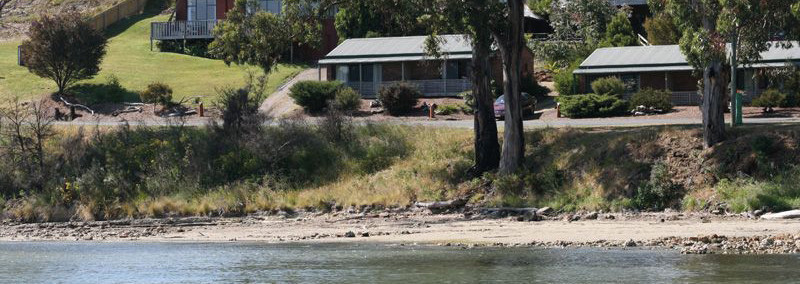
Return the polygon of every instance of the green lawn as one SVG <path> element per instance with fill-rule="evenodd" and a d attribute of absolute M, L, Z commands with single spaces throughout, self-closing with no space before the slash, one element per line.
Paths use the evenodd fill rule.
<path fill-rule="evenodd" d="M 118 78 L 122 86 L 130 91 L 141 91 L 151 82 L 164 82 L 173 88 L 175 101 L 185 97 L 204 96 L 204 102 L 213 102 L 216 98 L 216 89 L 223 87 L 238 87 L 244 84 L 249 71 L 260 72 L 259 69 L 251 67 L 227 66 L 221 61 L 170 53 L 164 53 L 150 50 L 149 36 L 150 32 L 150 23 L 154 21 L 167 21 L 168 15 L 144 15 L 121 22 L 110 28 L 108 32 L 111 37 L 106 55 L 101 66 L 101 72 L 94 78 L 80 83 L 104 84 L 111 75 Z M 48 80 L 40 78 L 28 72 L 26 68 L 17 66 L 16 51 L 19 41 L 0 42 L 0 98 L 11 98 L 30 99 L 51 93 L 56 90 L 55 84 Z M 272 91 L 300 71 L 302 67 L 294 65 L 282 65 L 269 75 L 269 87 Z"/>

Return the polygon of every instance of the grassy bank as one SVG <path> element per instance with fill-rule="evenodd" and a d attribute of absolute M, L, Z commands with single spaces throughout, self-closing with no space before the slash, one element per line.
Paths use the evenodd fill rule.
<path fill-rule="evenodd" d="M 800 126 L 748 126 L 731 131 L 729 140 L 712 149 L 702 149 L 700 142 L 702 133 L 694 127 L 647 127 L 624 129 L 541 129 L 527 132 L 526 170 L 507 177 L 498 177 L 490 174 L 474 179 L 465 175 L 472 157 L 471 132 L 466 130 L 387 125 L 354 126 L 329 120 L 318 126 L 289 121 L 277 126 L 264 127 L 244 133 L 232 133 L 216 128 L 126 128 L 95 130 L 70 128 L 48 141 L 45 160 L 52 169 L 40 183 L 31 183 L 25 168 L 12 159 L 5 159 L 0 177 L 3 197 L 0 204 L 6 218 L 30 221 L 80 219 L 84 220 L 195 215 L 238 215 L 264 210 L 289 209 L 309 209 L 328 210 L 352 206 L 403 207 L 415 202 L 467 198 L 476 206 L 550 206 L 563 211 L 592 210 L 661 210 L 668 208 L 687 210 L 709 210 L 721 207 L 733 212 L 765 208 L 777 210 L 800 207 L 799 148 Z"/>
<path fill-rule="evenodd" d="M 110 38 L 106 56 L 101 65 L 101 72 L 93 79 L 80 82 L 88 85 L 83 91 L 92 92 L 92 89 L 100 89 L 113 77 L 117 78 L 124 88 L 132 92 L 142 91 L 151 82 L 164 82 L 173 88 L 175 101 L 188 97 L 202 96 L 207 103 L 214 102 L 217 98 L 216 88 L 243 86 L 249 72 L 261 73 L 258 68 L 227 66 L 221 61 L 179 54 L 154 51 L 150 51 L 150 22 L 167 21 L 169 16 L 147 13 L 120 22 L 109 28 L 107 32 Z M 40 97 L 56 91 L 56 86 L 52 81 L 40 78 L 29 72 L 26 68 L 17 65 L 17 47 L 21 41 L 0 41 L 0 98 L 19 97 L 24 100 Z M 274 90 L 287 80 L 302 70 L 301 66 L 283 64 L 270 74 L 267 90 Z"/>

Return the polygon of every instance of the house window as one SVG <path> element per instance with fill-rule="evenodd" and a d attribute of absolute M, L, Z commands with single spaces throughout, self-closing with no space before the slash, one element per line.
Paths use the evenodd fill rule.
<path fill-rule="evenodd" d="M 460 79 L 461 77 L 459 63 L 461 62 L 455 61 L 448 61 L 446 65 L 446 75 L 445 79 Z"/>
<path fill-rule="evenodd" d="M 625 87 L 625 92 L 628 93 L 635 93 L 639 91 L 639 75 L 637 74 L 626 74 L 621 76 L 620 77 L 620 78 L 623 83 Z"/>
<path fill-rule="evenodd" d="M 359 82 L 361 81 L 360 76 L 360 72 L 358 63 L 353 65 L 348 65 L 349 70 L 348 71 L 348 82 Z"/>
<path fill-rule="evenodd" d="M 188 0 L 188 13 L 187 20 L 192 21 L 196 19 L 197 0 Z"/>
<path fill-rule="evenodd" d="M 373 64 L 364 64 L 361 66 L 362 74 L 362 82 L 373 82 L 374 80 L 374 68 L 375 68 Z"/>
<path fill-rule="evenodd" d="M 259 5 L 262 10 L 267 11 L 271 13 L 278 14 L 280 14 L 282 9 L 282 1 L 280 0 L 259 0 Z"/>
<path fill-rule="evenodd" d="M 336 71 L 336 80 L 342 82 L 347 82 L 349 77 L 349 69 L 347 65 L 338 65 Z"/>
<path fill-rule="evenodd" d="M 188 0 L 187 7 L 187 21 L 195 21 L 216 20 L 216 0 Z"/>

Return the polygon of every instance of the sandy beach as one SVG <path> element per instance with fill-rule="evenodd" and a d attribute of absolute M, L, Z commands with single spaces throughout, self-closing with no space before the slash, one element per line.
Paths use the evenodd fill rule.
<path fill-rule="evenodd" d="M 418 211 L 401 212 L 361 213 L 308 213 L 257 215 L 232 218 L 183 218 L 85 222 L 22 224 L 4 223 L 0 228 L 0 241 L 160 242 L 254 242 L 277 243 L 283 242 L 314 243 L 339 242 L 371 242 L 403 245 L 488 246 L 530 246 L 559 247 L 572 246 L 627 247 L 634 246 L 703 249 L 700 245 L 712 245 L 710 249 L 732 249 L 722 246 L 729 242 L 741 246 L 741 253 L 792 253 L 800 250 L 800 222 L 792 220 L 762 220 L 740 215 L 721 216 L 699 213 L 599 214 L 581 218 L 577 215 L 563 215 L 547 217 L 540 221 L 520 221 L 520 217 L 491 217 L 468 214 L 434 214 Z M 765 239 L 783 240 L 776 243 L 782 247 L 776 247 L 774 242 Z M 755 240 L 757 245 L 747 245 Z"/>

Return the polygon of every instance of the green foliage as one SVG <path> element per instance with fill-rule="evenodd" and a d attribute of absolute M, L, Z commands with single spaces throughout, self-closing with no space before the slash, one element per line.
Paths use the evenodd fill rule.
<path fill-rule="evenodd" d="M 662 12 L 646 19 L 644 26 L 649 43 L 653 45 L 666 45 L 677 44 L 680 38 L 680 33 L 670 17 Z"/>
<path fill-rule="evenodd" d="M 545 97 L 550 93 L 550 89 L 541 85 L 531 76 L 523 76 L 521 79 L 521 91 L 527 93 L 532 96 L 539 97 Z"/>
<path fill-rule="evenodd" d="M 335 98 L 333 102 L 333 107 L 341 111 L 350 112 L 356 111 L 360 108 L 361 104 L 361 95 L 353 89 L 348 87 L 343 87 L 338 90 L 335 95 Z"/>
<path fill-rule="evenodd" d="M 796 165 L 794 167 L 774 173 L 774 177 L 766 181 L 761 181 L 751 178 L 737 178 L 732 180 L 724 179 L 717 184 L 716 190 L 719 194 L 720 200 L 728 204 L 730 210 L 734 212 L 741 212 L 759 209 L 765 209 L 777 211 L 787 210 L 800 208 L 800 189 L 796 186 L 800 181 L 800 170 Z"/>
<path fill-rule="evenodd" d="M 148 85 L 144 91 L 140 93 L 140 97 L 142 102 L 158 104 L 165 106 L 167 106 L 172 103 L 172 98 L 173 92 L 172 88 L 167 85 L 159 82 L 155 82 Z"/>
<path fill-rule="evenodd" d="M 208 58 L 210 57 L 208 47 L 211 42 L 210 40 L 202 39 L 190 39 L 185 42 L 177 40 L 171 40 L 159 41 L 157 44 L 157 48 L 162 52 L 170 52 L 184 54 L 192 56 Z"/>
<path fill-rule="evenodd" d="M 752 105 L 758 107 L 762 107 L 765 112 L 773 112 L 775 107 L 779 107 L 785 104 L 787 97 L 786 95 L 775 89 L 769 89 L 763 93 L 756 98 L 752 101 Z"/>
<path fill-rule="evenodd" d="M 422 96 L 419 91 L 411 85 L 404 83 L 392 83 L 394 84 L 382 87 L 378 94 L 378 100 L 384 108 L 389 114 L 394 116 L 406 114 L 413 110 L 413 108 L 418 104 L 418 98 Z"/>
<path fill-rule="evenodd" d="M 634 108 L 639 106 L 643 106 L 649 108 L 660 110 L 667 112 L 671 111 L 673 107 L 671 99 L 671 95 L 669 92 L 661 90 L 656 90 L 648 88 L 641 90 L 633 95 L 630 100 L 630 106 Z"/>
<path fill-rule="evenodd" d="M 527 4 L 532 11 L 537 14 L 541 16 L 548 16 L 550 13 L 553 0 L 527 0 Z"/>
<path fill-rule="evenodd" d="M 103 57 L 106 53 L 107 40 L 101 31 L 94 29 L 78 12 L 69 12 L 51 16 L 45 15 L 38 19 L 33 21 L 27 34 L 29 39 L 24 41 L 21 48 L 25 65 L 32 74 L 53 80 L 58 87 L 58 93 L 62 93 L 70 86 L 80 80 L 92 78 L 100 71 L 100 64 Z"/>
<path fill-rule="evenodd" d="M 605 46 L 614 46 L 612 47 L 630 46 L 635 45 L 637 41 L 630 21 L 628 18 L 628 13 L 624 11 L 620 11 L 612 18 L 605 31 L 605 37 L 600 45 Z"/>
<path fill-rule="evenodd" d="M 265 73 L 269 73 L 278 63 L 282 55 L 288 52 L 293 40 L 291 27 L 292 23 L 287 20 L 285 16 L 273 14 L 259 9 L 257 0 L 236 0 L 234 7 L 226 15 L 226 20 L 218 23 L 214 30 L 215 39 L 209 46 L 209 52 L 212 56 L 224 60 L 226 64 L 234 63 L 241 65 L 249 64 L 257 66 L 263 69 Z M 253 13 L 248 11 L 258 11 Z"/>
<path fill-rule="evenodd" d="M 291 87 L 289 96 L 300 106 L 304 108 L 307 113 L 320 113 L 328 106 L 328 102 L 335 99 L 337 93 L 342 87 L 341 82 L 335 81 L 301 81 Z"/>
<path fill-rule="evenodd" d="M 426 28 L 418 19 L 424 15 L 423 5 L 418 5 L 412 1 L 366 0 L 340 1 L 337 14 L 335 16 L 335 27 L 341 41 L 350 38 L 366 38 L 386 36 L 403 36 L 425 34 Z"/>
<path fill-rule="evenodd" d="M 682 188 L 671 181 L 670 175 L 665 164 L 661 163 L 655 163 L 652 168 L 649 181 L 637 188 L 636 192 L 631 201 L 631 206 L 638 209 L 660 211 L 666 208 L 676 207 L 683 196 Z"/>
<path fill-rule="evenodd" d="M 627 114 L 628 109 L 628 103 L 620 99 L 616 96 L 610 95 L 604 95 L 589 94 L 583 95 L 562 96 L 558 97 L 561 113 L 566 116 L 572 118 L 585 118 L 618 116 Z"/>
<path fill-rule="evenodd" d="M 563 96 L 574 95 L 577 91 L 578 83 L 573 74 L 573 71 L 577 69 L 582 61 L 583 60 L 575 60 L 569 67 L 565 69 L 558 70 L 555 74 L 553 78 L 554 82 L 554 86 L 559 95 Z"/>
<path fill-rule="evenodd" d="M 591 83 L 591 87 L 594 93 L 602 95 L 611 95 L 620 96 L 624 93 L 625 89 L 624 83 L 617 77 L 609 77 L 601 78 L 596 80 Z"/>

